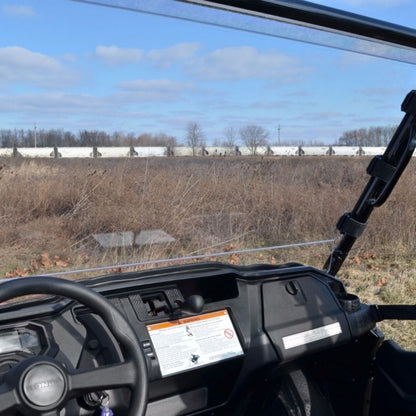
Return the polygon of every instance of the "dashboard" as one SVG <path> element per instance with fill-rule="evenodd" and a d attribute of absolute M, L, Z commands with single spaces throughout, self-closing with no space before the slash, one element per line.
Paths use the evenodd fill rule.
<path fill-rule="evenodd" d="M 126 318 L 142 348 L 146 362 L 149 386 L 147 415 L 219 414 L 262 414 L 254 396 L 261 396 L 266 389 L 265 380 L 273 380 L 273 385 L 293 370 L 307 368 L 311 373 L 317 362 L 330 360 L 330 351 L 349 350 L 356 340 L 366 336 L 375 325 L 364 306 L 346 291 L 341 281 L 319 270 L 294 263 L 281 266 L 262 265 L 237 267 L 218 263 L 203 263 L 177 266 L 161 269 L 115 274 L 79 281 L 84 285 L 103 295 Z M 53 357 L 66 367 L 81 370 L 123 361 L 123 352 L 104 320 L 87 306 L 60 296 L 49 296 L 2 305 L 0 311 L 0 382 L 12 368 L 27 358 L 39 356 Z M 130 397 L 129 388 L 119 388 L 80 396 L 67 403 L 60 414 L 80 415 L 98 414 L 103 393 L 115 414 L 127 414 Z M 256 384 L 263 387 L 253 396 L 253 388 Z M 325 378 L 319 370 L 313 378 Z"/>

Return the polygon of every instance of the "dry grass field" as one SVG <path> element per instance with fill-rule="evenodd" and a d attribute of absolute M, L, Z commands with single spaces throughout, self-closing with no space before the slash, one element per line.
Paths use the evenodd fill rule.
<path fill-rule="evenodd" d="M 103 265 L 119 264 L 196 254 L 205 254 L 256 247 L 329 239 L 336 236 L 335 225 L 341 214 L 352 209 L 368 178 L 365 171 L 370 159 L 333 157 L 233 158 L 188 158 L 44 160 L 4 159 L 0 161 L 0 271 L 2 276 L 12 277 Z M 364 235 L 357 243 L 338 276 L 344 280 L 349 290 L 369 303 L 415 303 L 416 283 L 414 254 L 416 245 L 416 194 L 412 192 L 416 179 L 416 168 L 413 160 L 386 204 L 375 211 Z M 241 264 L 252 262 L 279 262 L 295 261 L 322 267 L 331 248 L 330 244 L 299 249 L 267 251 L 246 256 L 234 255 L 211 259 Z M 102 250 L 90 236 L 97 233 L 151 230 L 161 229 L 175 238 L 176 243 L 114 250 Z M 393 323 L 385 327 L 386 332 L 398 337 L 403 346 L 413 345 L 413 325 Z"/>

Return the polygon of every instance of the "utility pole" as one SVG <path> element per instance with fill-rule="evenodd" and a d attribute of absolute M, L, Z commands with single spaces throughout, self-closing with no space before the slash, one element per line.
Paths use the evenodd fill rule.
<path fill-rule="evenodd" d="M 36 125 L 36 121 L 34 124 L 34 146 L 36 149 L 37 145 L 37 139 L 36 130 L 37 126 Z"/>
<path fill-rule="evenodd" d="M 281 143 L 280 139 L 280 135 L 281 127 L 279 123 L 278 128 L 278 145 L 279 147 Z"/>

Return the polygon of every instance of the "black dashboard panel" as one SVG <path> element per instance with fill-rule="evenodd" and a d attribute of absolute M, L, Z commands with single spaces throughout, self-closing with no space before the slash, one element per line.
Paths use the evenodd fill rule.
<path fill-rule="evenodd" d="M 264 323 L 265 330 L 270 337 L 282 361 L 286 361 L 308 353 L 312 353 L 327 348 L 347 342 L 352 338 L 345 313 L 339 304 L 334 294 L 327 285 L 320 280 L 310 275 L 306 275 L 291 279 L 278 280 L 262 283 Z"/>
<path fill-rule="evenodd" d="M 101 293 L 126 317 L 133 328 L 145 354 L 150 385 L 148 415 L 165 414 L 228 414 L 230 406 L 235 408 L 235 400 L 264 368 L 282 368 L 299 358 L 342 346 L 365 333 L 367 328 L 354 329 L 354 314 L 361 311 L 346 312 L 339 300 L 346 297 L 345 289 L 340 281 L 318 270 L 299 265 L 234 267 L 217 263 L 208 263 L 173 267 L 157 270 L 110 275 L 81 282 Z M 0 334 L 37 333 L 34 352 L 58 358 L 70 368 L 87 368 L 121 360 L 123 355 L 104 322 L 87 308 L 67 299 L 57 298 L 38 298 L 19 305 L 5 305 L 0 308 Z M 177 371 L 167 372 L 161 368 L 157 349 L 149 331 L 160 326 L 180 327 L 185 330 L 186 324 L 194 322 L 201 326 L 187 328 L 191 330 L 213 331 L 211 338 L 205 332 L 196 347 L 203 353 L 191 354 L 200 365 L 179 366 Z M 209 344 L 209 352 L 213 357 L 219 341 L 232 333 L 241 349 L 234 347 L 218 358 L 203 362 L 204 348 Z M 18 361 L 22 352 L 6 346 L 0 356 L 0 366 L 5 374 L 11 363 Z M 114 407 L 122 414 L 129 392 L 121 391 L 108 392 Z M 76 401 L 82 410 L 81 414 L 93 414 L 96 409 L 87 397 Z M 221 314 L 230 319 L 230 328 L 226 328 L 223 321 L 203 321 L 207 318 Z M 182 336 L 181 341 L 172 341 L 172 352 L 177 348 L 186 349 L 188 345 Z M 19 342 L 16 338 L 8 339 L 6 334 L 5 342 Z M 173 331 L 166 336 L 176 336 Z M 219 337 L 222 330 L 225 337 Z"/>

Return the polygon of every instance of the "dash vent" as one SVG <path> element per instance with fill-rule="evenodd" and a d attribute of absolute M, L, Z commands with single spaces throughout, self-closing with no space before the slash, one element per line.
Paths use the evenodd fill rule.
<path fill-rule="evenodd" d="M 180 291 L 176 288 L 167 288 L 154 291 L 145 291 L 129 295 L 129 299 L 137 316 L 140 321 L 147 321 L 170 316 L 178 307 L 180 303 L 184 301 L 184 299 Z"/>

